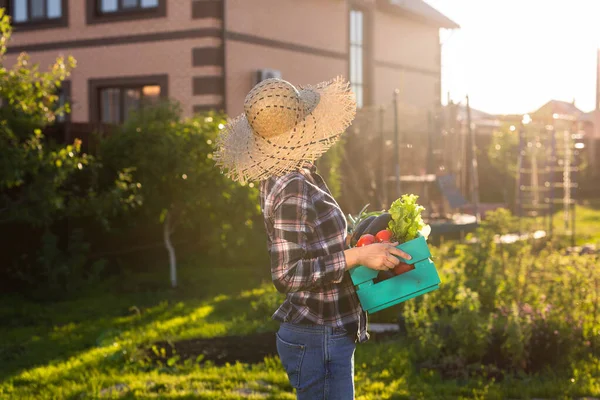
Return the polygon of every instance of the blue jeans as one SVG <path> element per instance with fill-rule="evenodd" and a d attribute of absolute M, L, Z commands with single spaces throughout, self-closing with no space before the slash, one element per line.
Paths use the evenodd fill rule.
<path fill-rule="evenodd" d="M 301 325 L 286 323 L 282 323 L 276 337 L 277 350 L 292 387 L 296 388 L 297 400 L 343 400 L 354 399 L 354 367 L 355 335 L 350 335 L 344 330 L 318 325 Z"/>

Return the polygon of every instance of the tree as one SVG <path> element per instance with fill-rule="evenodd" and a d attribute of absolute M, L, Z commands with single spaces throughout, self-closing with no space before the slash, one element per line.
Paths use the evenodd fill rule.
<path fill-rule="evenodd" d="M 56 151 L 49 151 L 44 145 L 41 129 L 55 120 L 56 115 L 65 111 L 54 106 L 57 100 L 56 91 L 75 65 L 73 58 L 58 58 L 47 73 L 41 73 L 37 65 L 30 66 L 29 57 L 25 54 L 20 55 L 15 66 L 10 69 L 4 68 L 4 58 L 11 32 L 8 16 L 0 8 L 0 97 L 3 103 L 0 113 L 0 221 L 19 220 L 37 224 L 47 224 L 56 212 L 64 206 L 59 189 L 72 173 L 86 165 L 88 160 L 80 155 L 80 142 Z"/>
<path fill-rule="evenodd" d="M 517 162 L 519 153 L 518 144 L 518 134 L 516 130 L 511 130 L 510 126 L 504 126 L 500 130 L 493 133 L 493 138 L 488 150 L 488 156 L 493 167 L 499 172 L 508 177 L 516 177 L 517 173 Z"/>
<path fill-rule="evenodd" d="M 8 16 L 0 8 L 0 98 L 4 103 L 0 110 L 0 222 L 17 221 L 40 226 L 48 226 L 54 221 L 62 217 L 94 213 L 99 216 L 99 210 L 107 211 L 123 201 L 132 205 L 136 199 L 131 196 L 136 187 L 126 170 L 121 171 L 113 185 L 102 193 L 90 182 L 83 188 L 73 183 L 83 175 L 94 177 L 100 167 L 95 158 L 81 151 L 81 141 L 75 140 L 72 144 L 52 145 L 45 140 L 42 129 L 55 122 L 57 116 L 69 111 L 69 106 L 59 107 L 57 93 L 62 83 L 77 65 L 73 57 L 59 57 L 47 72 L 40 72 L 38 64 L 31 64 L 28 54 L 22 53 L 11 70 L 4 67 L 4 58 L 7 49 L 6 45 L 11 35 L 11 29 Z"/>
<path fill-rule="evenodd" d="M 518 132 L 508 125 L 504 125 L 499 131 L 494 132 L 492 140 L 487 150 L 487 158 L 492 167 L 492 171 L 486 168 L 486 161 L 483 157 L 479 167 L 483 175 L 488 176 L 487 180 L 480 181 L 486 188 L 485 193 L 488 200 L 495 198 L 501 197 L 505 204 L 511 204 L 514 199 L 513 193 L 515 188 L 517 173 L 517 165 L 519 153 Z"/>
<path fill-rule="evenodd" d="M 15 267 L 6 262 L 0 272 L 6 274 L 10 267 L 16 270 L 10 273 L 32 284 L 42 284 L 53 280 L 52 275 L 63 274 L 56 281 L 66 281 L 68 276 L 73 274 L 68 264 L 60 267 L 49 261 L 63 257 L 57 255 L 56 236 L 51 229 L 64 219 L 73 217 L 92 216 L 107 225 L 109 218 L 138 203 L 135 193 L 137 187 L 126 170 L 119 171 L 113 182 L 103 187 L 98 186 L 96 178 L 102 166 L 95 158 L 82 152 L 80 140 L 69 144 L 55 144 L 48 141 L 42 133 L 43 129 L 56 121 L 56 116 L 68 111 L 68 106 L 59 108 L 57 93 L 62 83 L 77 64 L 72 57 L 59 57 L 47 72 L 40 72 L 39 65 L 31 63 L 29 57 L 24 53 L 19 56 L 15 65 L 9 68 L 5 67 L 5 57 L 11 29 L 8 16 L 0 8 L 0 153 L 0 230 L 11 224 L 25 227 L 45 232 L 42 241 L 49 246 L 39 245 L 33 247 L 38 254 L 16 255 L 21 258 Z M 81 252 L 86 246 L 72 246 L 68 244 L 66 252 L 76 248 Z M 85 257 L 76 256 L 79 266 L 84 265 Z M 68 235 L 75 238 L 82 235 Z M 31 261 L 23 261 L 23 256 Z"/>
<path fill-rule="evenodd" d="M 176 252 L 171 238 L 177 227 L 183 226 L 193 231 L 199 242 L 213 249 L 233 251 L 246 245 L 252 234 L 247 233 L 252 229 L 253 218 L 260 214 L 256 189 L 234 183 L 226 178 L 215 166 L 212 157 L 216 136 L 226 123 L 224 115 L 212 113 L 183 120 L 180 106 L 172 101 L 155 105 L 145 105 L 139 112 L 130 114 L 125 124 L 116 132 L 101 143 L 100 154 L 104 164 L 116 171 L 125 168 L 132 168 L 134 180 L 140 182 L 144 205 L 140 210 L 144 218 L 162 224 L 163 241 L 169 255 L 171 286 L 177 287 Z"/>

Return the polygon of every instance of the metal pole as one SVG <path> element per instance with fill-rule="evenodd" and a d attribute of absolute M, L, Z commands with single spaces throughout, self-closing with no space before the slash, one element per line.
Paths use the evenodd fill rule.
<path fill-rule="evenodd" d="M 396 198 L 400 198 L 401 194 L 400 164 L 400 151 L 398 119 L 398 97 L 400 92 L 399 89 L 394 89 L 394 131 L 395 153 L 395 166 L 396 188 Z"/>
<path fill-rule="evenodd" d="M 531 169 L 530 180 L 532 199 L 532 205 L 535 206 L 533 216 L 537 217 L 536 213 L 538 209 L 539 201 L 539 187 L 537 159 L 537 141 L 534 137 L 532 144 L 533 144 L 531 154 L 530 167 Z"/>
<path fill-rule="evenodd" d="M 385 167 L 387 162 L 382 162 L 381 165 L 380 177 L 382 198 L 383 202 L 383 207 L 387 209 L 388 203 L 386 174 L 387 172 Z M 385 108 L 381 105 L 380 110 L 380 118 L 379 122 L 380 128 L 380 135 L 382 154 L 382 161 L 386 153 L 386 147 L 384 131 L 384 118 Z"/>
<path fill-rule="evenodd" d="M 472 166 L 471 175 L 471 197 L 474 207 L 474 212 L 478 222 L 480 222 L 479 201 L 478 169 L 476 153 L 477 151 L 475 137 L 472 127 L 471 118 L 471 112 L 469 100 L 469 95 L 466 96 L 467 118 L 468 130 L 470 139 L 471 151 L 471 168 Z"/>
<path fill-rule="evenodd" d="M 571 155 L 570 132 L 565 130 L 563 133 L 564 158 L 563 163 L 564 168 L 563 171 L 563 211 L 564 227 L 566 231 L 568 229 L 569 221 L 569 216 L 571 200 Z"/>
<path fill-rule="evenodd" d="M 549 149 L 551 141 L 548 128 L 545 126 L 542 130 L 540 135 L 546 138 L 543 145 L 544 165 L 545 176 L 544 179 L 544 184 L 547 190 L 544 196 L 544 204 L 546 205 L 546 209 L 542 211 L 544 211 L 544 218 L 542 221 L 542 227 L 546 227 L 549 224 L 551 217 L 549 213 L 549 193 L 553 190 L 550 186 L 550 177 L 552 173 L 552 164 L 550 158 Z M 546 217 L 549 220 L 546 223 Z"/>
<path fill-rule="evenodd" d="M 434 124 L 433 117 L 431 111 L 428 111 L 428 142 L 427 149 L 426 170 L 426 174 L 430 174 L 434 173 L 433 146 L 433 140 L 434 140 L 433 136 Z"/>
<path fill-rule="evenodd" d="M 571 231 L 573 236 L 571 240 L 573 243 L 573 247 L 575 247 L 576 232 L 575 225 L 576 218 L 575 217 L 575 210 L 577 210 L 577 203 L 575 200 L 575 189 L 579 188 L 577 182 L 573 182 L 573 191 L 571 194 L 571 198 L 573 202 L 573 211 L 571 214 L 572 219 L 571 224 Z M 579 167 L 581 164 L 577 158 L 578 151 L 574 153 L 573 164 L 575 167 Z M 577 173 L 576 178 L 578 178 L 582 175 L 578 174 Z M 579 172 L 578 168 L 575 172 Z M 575 181 L 578 179 L 574 179 Z"/>
<path fill-rule="evenodd" d="M 428 175 L 434 173 L 433 144 L 433 137 L 434 123 L 432 113 L 430 110 L 428 113 L 428 137 L 427 154 L 425 174 Z M 431 213 L 432 208 L 433 209 L 431 197 L 429 194 L 429 183 L 426 178 L 423 181 L 423 200 L 427 205 L 427 213 Z"/>
<path fill-rule="evenodd" d="M 524 147 L 524 128 L 522 122 L 519 126 L 518 135 L 518 149 L 517 172 L 516 197 L 517 207 L 517 214 L 519 221 L 519 235 L 521 234 L 522 214 L 523 209 L 522 207 L 523 199 L 521 187 L 523 183 L 523 173 Z"/>
<path fill-rule="evenodd" d="M 571 226 L 571 241 L 572 247 L 575 247 L 576 243 L 576 236 L 575 232 L 576 220 L 576 216 L 575 212 L 576 208 L 575 200 L 573 199 L 572 207 L 572 211 L 571 215 L 572 219 Z"/>
<path fill-rule="evenodd" d="M 551 156 L 550 161 L 551 165 L 550 170 L 549 185 L 550 189 L 549 196 L 549 237 L 551 238 L 553 234 L 553 229 L 554 191 L 554 185 L 555 169 L 557 165 L 556 158 L 556 131 L 552 125 L 551 130 Z"/>
<path fill-rule="evenodd" d="M 459 129 L 460 139 L 460 156 L 458 165 L 458 169 L 460 173 L 460 187 L 462 194 L 467 198 L 469 190 L 467 180 L 468 171 L 469 167 L 468 168 L 467 135 L 466 124 L 463 118 L 460 123 Z"/>
<path fill-rule="evenodd" d="M 578 170 L 579 163 L 578 156 L 578 151 L 575 149 L 573 149 L 572 154 L 572 160 L 571 164 L 573 168 L 573 174 L 571 174 L 571 181 L 572 187 L 569 188 L 571 194 L 572 208 L 571 215 L 572 219 L 571 224 L 571 229 L 572 237 L 571 235 L 572 246 L 575 247 L 576 243 L 576 209 L 575 190 L 578 186 L 576 181 L 579 177 Z M 573 139 L 569 143 L 574 146 Z M 573 130 L 577 133 L 577 128 Z"/>

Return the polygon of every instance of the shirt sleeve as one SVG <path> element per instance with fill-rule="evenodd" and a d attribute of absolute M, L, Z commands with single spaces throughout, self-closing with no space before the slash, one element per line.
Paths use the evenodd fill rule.
<path fill-rule="evenodd" d="M 273 236 L 270 251 L 272 280 L 277 290 L 283 293 L 311 290 L 330 284 L 341 283 L 346 268 L 346 259 L 343 251 L 319 257 L 307 258 L 308 248 L 308 242 L 307 237 L 315 233 L 316 212 L 308 194 L 308 185 L 304 179 L 294 179 L 285 186 L 272 210 L 273 226 Z"/>

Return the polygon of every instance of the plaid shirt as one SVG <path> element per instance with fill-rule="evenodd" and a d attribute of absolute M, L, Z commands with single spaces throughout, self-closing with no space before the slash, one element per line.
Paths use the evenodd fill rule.
<path fill-rule="evenodd" d="M 268 246 L 270 254 L 272 280 L 278 291 L 286 294 L 286 299 L 273 315 L 274 320 L 299 324 L 315 324 L 347 329 L 352 335 L 356 332 L 358 341 L 363 342 L 368 339 L 366 315 L 359 303 L 351 278 L 345 270 L 347 265 L 344 253 L 347 230 L 347 223 L 343 213 L 321 177 L 316 172 L 316 168 L 312 166 L 283 176 L 271 178 L 260 182 L 261 202 L 268 239 Z"/>

